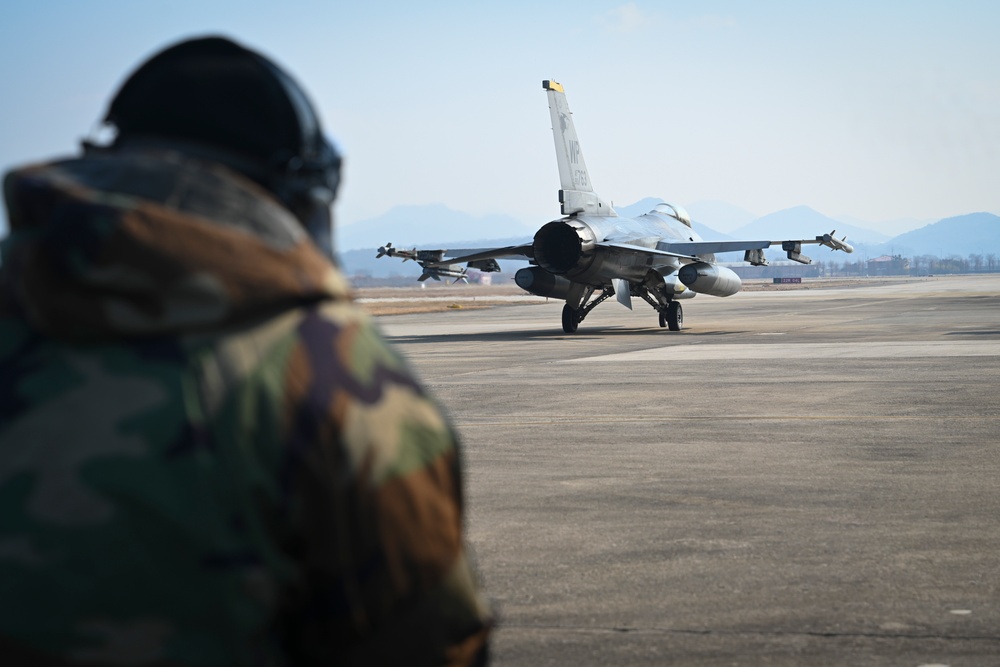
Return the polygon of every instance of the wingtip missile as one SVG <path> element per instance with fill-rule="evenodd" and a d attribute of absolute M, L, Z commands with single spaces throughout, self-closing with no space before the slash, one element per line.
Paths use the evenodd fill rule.
<path fill-rule="evenodd" d="M 854 249 L 852 245 L 846 243 L 847 236 L 846 235 L 840 239 L 835 238 L 836 229 L 831 232 L 817 237 L 816 238 L 817 242 L 834 250 L 840 250 L 848 253 L 852 253 Z"/>
<path fill-rule="evenodd" d="M 378 247 L 377 252 L 376 259 L 386 256 L 400 258 L 404 261 L 415 260 L 421 259 L 422 253 L 426 254 L 424 251 L 418 252 L 415 248 L 411 250 L 399 249 L 392 246 L 391 242 L 387 242 L 384 246 Z"/>

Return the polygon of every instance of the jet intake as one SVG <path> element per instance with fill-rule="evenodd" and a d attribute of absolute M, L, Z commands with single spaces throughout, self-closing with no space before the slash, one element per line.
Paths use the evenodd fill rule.
<path fill-rule="evenodd" d="M 681 282 L 693 291 L 721 297 L 730 296 L 740 291 L 742 287 L 742 282 L 738 275 L 727 267 L 701 262 L 697 262 L 683 265 L 677 274 Z"/>
<path fill-rule="evenodd" d="M 533 247 L 534 258 L 540 267 L 553 274 L 579 273 L 586 270 L 594 260 L 596 238 L 590 227 L 579 221 L 572 219 L 564 219 L 549 222 L 535 233 Z"/>
<path fill-rule="evenodd" d="M 539 296 L 557 299 L 565 299 L 573 283 L 565 277 L 553 274 L 538 266 L 533 266 L 519 269 L 515 275 L 515 281 L 518 286 L 526 291 Z"/>

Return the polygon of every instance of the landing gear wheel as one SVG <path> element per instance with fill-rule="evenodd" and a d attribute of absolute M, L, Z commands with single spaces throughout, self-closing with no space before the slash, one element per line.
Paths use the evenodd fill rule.
<path fill-rule="evenodd" d="M 577 310 L 566 304 L 563 309 L 562 314 L 562 325 L 565 333 L 574 333 L 578 330 L 579 321 L 577 315 Z"/>
<path fill-rule="evenodd" d="M 670 331 L 678 331 L 682 329 L 683 325 L 683 310 L 680 303 L 675 301 L 671 301 L 666 310 L 665 315 L 661 311 L 661 322 L 665 319 L 668 327 Z"/>
<path fill-rule="evenodd" d="M 659 326 L 662 328 L 666 328 L 667 326 L 666 316 L 665 311 L 661 310 L 659 313 Z"/>

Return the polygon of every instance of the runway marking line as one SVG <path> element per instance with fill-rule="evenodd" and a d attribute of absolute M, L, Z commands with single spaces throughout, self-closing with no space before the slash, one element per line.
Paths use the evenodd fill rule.
<path fill-rule="evenodd" d="M 507 427 L 561 424 L 638 423 L 689 422 L 708 421 L 712 422 L 729 421 L 749 422 L 772 421 L 913 421 L 972 420 L 981 422 L 1000 421 L 1000 415 L 936 415 L 932 416 L 912 415 L 846 415 L 715 415 L 678 417 L 666 416 L 591 417 L 587 416 L 574 416 L 543 418 L 526 418 L 511 414 L 505 421 L 458 421 L 459 426 L 502 426 Z"/>
<path fill-rule="evenodd" d="M 555 363 L 679 361 L 737 360 L 837 359 L 943 357 L 1000 356 L 1000 341 L 978 341 L 884 341 L 828 343 L 766 344 L 680 344 L 634 351 L 562 360 Z"/>

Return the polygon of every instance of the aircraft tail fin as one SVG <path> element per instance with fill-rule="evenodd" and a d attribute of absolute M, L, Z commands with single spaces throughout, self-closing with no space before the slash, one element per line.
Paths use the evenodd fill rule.
<path fill-rule="evenodd" d="M 559 199 L 563 215 L 582 213 L 590 215 L 609 216 L 617 215 L 609 204 L 598 197 L 592 187 L 575 128 L 562 85 L 553 80 L 544 80 L 541 85 L 547 93 L 556 152 L 560 181 Z"/>

